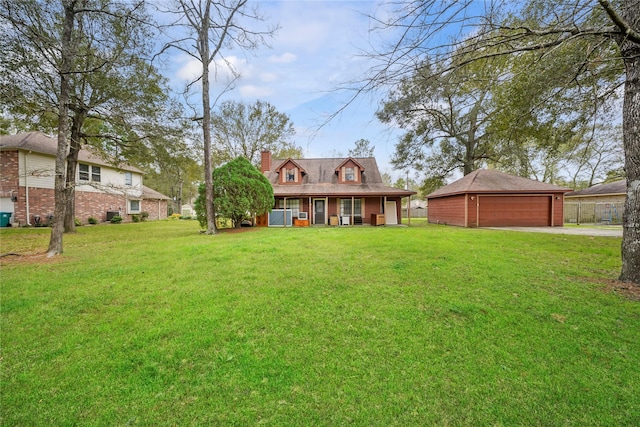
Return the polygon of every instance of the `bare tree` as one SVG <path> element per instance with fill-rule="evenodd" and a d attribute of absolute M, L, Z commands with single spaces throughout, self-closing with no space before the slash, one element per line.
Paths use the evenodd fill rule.
<path fill-rule="evenodd" d="M 621 0 L 614 3 L 607 0 L 525 0 L 517 2 L 500 0 L 488 0 L 482 4 L 471 0 L 454 2 L 435 0 L 410 0 L 393 3 L 394 10 L 381 19 L 372 16 L 375 29 L 380 34 L 389 34 L 395 42 L 371 52 L 371 58 L 378 61 L 361 85 L 357 87 L 357 94 L 390 86 L 414 72 L 426 58 L 445 64 L 442 68 L 443 75 L 473 62 L 499 56 L 517 56 L 529 52 L 538 52 L 537 61 L 545 61 L 548 54 L 575 44 L 583 44 L 582 55 L 570 57 L 572 66 L 565 87 L 555 86 L 553 90 L 580 89 L 580 81 L 585 75 L 594 77 L 611 72 L 611 67 L 624 71 L 617 82 L 624 86 L 624 102 L 622 118 L 627 194 L 623 221 L 622 266 L 620 280 L 640 284 L 640 134 L 637 130 L 637 119 L 640 115 L 640 2 L 636 0 Z M 597 97 L 610 96 L 617 89 L 616 85 L 598 90 Z"/>
<path fill-rule="evenodd" d="M 252 30 L 248 24 L 263 21 L 262 17 L 255 8 L 251 9 L 247 6 L 248 0 L 222 0 L 218 1 L 208 0 L 175 0 L 176 7 L 170 13 L 177 18 L 168 28 L 180 28 L 187 31 L 187 35 L 183 38 L 173 40 L 165 45 L 163 51 L 172 48 L 180 50 L 201 63 L 201 74 L 189 87 L 199 81 L 202 87 L 202 117 L 198 117 L 202 124 L 204 152 L 205 204 L 207 224 L 206 234 L 217 234 L 213 201 L 213 193 L 211 135 L 210 67 L 226 66 L 231 71 L 235 78 L 239 77 L 237 72 L 225 57 L 225 49 L 237 48 L 245 50 L 251 50 L 266 42 L 266 38 L 272 36 L 276 29 Z"/>

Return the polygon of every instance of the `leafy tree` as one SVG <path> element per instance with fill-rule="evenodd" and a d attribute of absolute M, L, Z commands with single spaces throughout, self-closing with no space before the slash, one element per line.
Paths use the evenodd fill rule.
<path fill-rule="evenodd" d="M 168 142 L 164 150 L 157 150 L 155 155 L 148 157 L 146 162 L 138 162 L 146 172 L 145 179 L 146 185 L 170 197 L 174 203 L 172 207 L 172 212 L 180 212 L 184 203 L 192 203 L 198 195 L 198 183 L 202 181 L 202 166 L 196 159 L 195 149 L 181 140 Z"/>
<path fill-rule="evenodd" d="M 391 163 L 398 168 L 411 167 L 426 174 L 427 178 L 435 178 L 443 180 L 456 170 L 461 170 L 465 175 L 475 170 L 494 154 L 488 139 L 487 127 L 493 112 L 490 89 L 497 84 L 501 74 L 500 64 L 493 58 L 467 66 L 458 68 L 448 73 L 443 72 L 446 63 L 432 63 L 428 60 L 421 64 L 413 75 L 401 80 L 396 89 L 391 91 L 390 98 L 377 113 L 379 119 L 386 123 L 396 123 L 406 131 L 398 144 Z"/>
<path fill-rule="evenodd" d="M 244 157 L 239 157 L 214 170 L 213 175 L 213 180 L 215 192 L 214 203 L 216 207 L 216 217 L 230 219 L 235 227 L 240 227 L 243 220 L 271 211 L 274 203 L 273 188 L 266 177 Z M 200 194 L 195 204 L 196 213 L 201 226 L 206 228 L 205 203 L 206 198 L 204 193 L 205 189 L 202 184 L 199 189 Z"/>
<path fill-rule="evenodd" d="M 593 172 L 597 175 L 600 169 L 609 167 L 595 157 L 602 158 L 596 146 L 602 136 L 615 131 L 611 110 L 615 108 L 618 100 L 616 89 L 622 72 L 617 61 L 595 66 L 597 73 L 579 73 L 585 52 L 591 50 L 590 41 L 584 39 L 581 43 L 567 44 L 545 53 L 545 61 L 540 61 L 538 52 L 527 52 L 508 57 L 508 77 L 493 88 L 492 96 L 496 111 L 488 126 L 491 142 L 500 154 L 489 162 L 492 166 L 508 172 L 549 182 L 576 182 L 579 174 L 583 176 L 588 164 L 599 165 Z M 610 145 L 613 140 L 607 138 L 612 160 L 618 144 Z M 603 50 L 602 55 L 612 55 L 607 50 Z"/>
<path fill-rule="evenodd" d="M 55 3 L 43 1 L 2 3 L 1 13 L 11 24 L 0 41 L 4 51 L 11 53 L 0 58 L 0 67 L 9 77 L 1 82 L 2 89 L 11 95 L 6 104 L 15 123 L 27 124 L 32 129 L 51 130 L 62 126 L 65 140 L 62 144 L 68 153 L 59 167 L 67 166 L 63 174 L 56 173 L 56 177 L 65 180 L 57 186 L 59 200 L 64 199 L 65 209 L 59 208 L 55 213 L 55 223 L 63 221 L 64 231 L 75 231 L 75 185 L 78 154 L 83 145 L 92 145 L 101 148 L 111 145 L 118 148 L 115 152 L 121 154 L 150 140 L 150 127 L 163 127 L 157 134 L 167 135 L 165 105 L 168 101 L 164 87 L 164 79 L 145 59 L 151 48 L 149 26 L 145 24 L 149 19 L 142 3 L 97 2 L 92 0 L 78 1 L 64 1 L 61 6 Z M 52 237 L 59 231 L 55 225 Z"/>
<path fill-rule="evenodd" d="M 0 83 L 3 93 L 7 93 L 6 106 L 19 122 L 28 123 L 39 129 L 57 129 L 58 139 L 55 172 L 55 198 L 54 221 L 48 252 L 51 256 L 62 252 L 62 234 L 65 229 L 72 232 L 75 228 L 74 206 L 75 176 L 78 154 L 82 145 L 106 137 L 140 140 L 130 124 L 144 122 L 165 99 L 160 75 L 143 59 L 151 46 L 151 38 L 146 23 L 150 19 L 142 2 L 103 2 L 95 0 L 29 1 L 16 2 L 1 0 L 0 15 L 8 24 L 0 27 L 0 49 L 6 53 L 0 60 L 0 67 L 5 77 Z"/>
<path fill-rule="evenodd" d="M 237 101 L 224 101 L 212 116 L 212 133 L 215 141 L 214 148 L 214 158 L 217 163 L 222 163 L 240 156 L 245 157 L 254 165 L 259 166 L 262 151 L 271 151 L 275 158 L 302 158 L 302 150 L 293 143 L 287 140 L 295 134 L 295 129 L 288 115 L 277 111 L 275 107 L 268 102 L 258 101 L 252 105 Z"/>
<path fill-rule="evenodd" d="M 169 11 L 178 17 L 178 21 L 172 26 L 186 30 L 187 36 L 167 43 L 163 50 L 174 48 L 180 50 L 201 63 L 201 75 L 195 80 L 200 82 L 202 89 L 201 116 L 203 144 L 205 192 L 206 200 L 205 207 L 207 222 L 206 234 L 216 234 L 215 213 L 213 202 L 212 160 L 211 123 L 210 65 L 216 66 L 216 59 L 220 60 L 228 66 L 236 79 L 239 75 L 224 58 L 224 49 L 235 47 L 244 50 L 253 49 L 265 42 L 265 37 L 271 36 L 276 29 L 259 30 L 248 26 L 249 21 L 258 22 L 263 19 L 255 9 L 248 9 L 248 0 L 205 0 L 198 2 L 187 0 L 176 0 L 177 10 Z"/>
<path fill-rule="evenodd" d="M 381 173 L 382 182 L 387 186 L 392 186 L 392 178 L 391 174 L 387 172 L 382 172 L 384 173 Z"/>
<path fill-rule="evenodd" d="M 621 0 L 614 2 L 607 0 L 532 0 L 505 3 L 501 1 L 473 2 L 443 2 L 439 0 L 412 0 L 393 4 L 397 9 L 387 13 L 385 18 L 374 18 L 379 31 L 398 37 L 385 48 L 378 48 L 371 55 L 380 62 L 373 66 L 356 94 L 385 87 L 403 79 L 428 57 L 438 57 L 438 61 L 447 64 L 438 71 L 442 77 L 468 64 L 498 57 L 517 57 L 534 52 L 536 62 L 543 64 L 551 53 L 565 49 L 571 52 L 569 80 L 562 85 L 552 79 L 538 86 L 548 93 L 560 93 L 568 90 L 582 95 L 581 88 L 588 88 L 596 99 L 613 95 L 619 85 L 624 85 L 624 105 L 622 111 L 623 143 L 625 154 L 625 170 L 627 178 L 627 195 L 623 220 L 622 266 L 620 280 L 640 284 L 640 134 L 637 130 L 637 118 L 640 114 L 640 10 L 637 0 Z M 613 85 L 592 90 L 603 75 L 609 79 L 616 69 L 620 71 Z M 583 50 L 571 48 L 577 45 L 585 46 Z M 530 109 L 537 109 L 540 105 L 532 104 Z M 458 39 L 451 38 L 455 34 L 461 35 Z"/>
<path fill-rule="evenodd" d="M 371 146 L 371 142 L 366 139 L 360 139 L 355 142 L 355 145 L 353 149 L 349 149 L 348 156 L 353 157 L 373 157 L 374 155 L 375 146 Z"/>

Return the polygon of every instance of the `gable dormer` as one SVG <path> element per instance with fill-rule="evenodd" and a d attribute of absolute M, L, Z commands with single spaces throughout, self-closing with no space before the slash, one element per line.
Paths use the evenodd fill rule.
<path fill-rule="evenodd" d="M 301 184 L 303 176 L 306 172 L 301 166 L 292 159 L 288 159 L 279 166 L 276 171 L 279 175 L 278 180 L 279 184 Z"/>
<path fill-rule="evenodd" d="M 348 158 L 341 163 L 335 170 L 335 172 L 338 176 L 338 182 L 342 184 L 358 184 L 362 183 L 362 175 L 364 172 L 364 167 L 353 158 Z"/>

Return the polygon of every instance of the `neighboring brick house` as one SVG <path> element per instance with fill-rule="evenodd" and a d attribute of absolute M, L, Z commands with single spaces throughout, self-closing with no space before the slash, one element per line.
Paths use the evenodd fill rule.
<path fill-rule="evenodd" d="M 57 140 L 39 132 L 29 132 L 8 136 L 0 136 L 0 212 L 8 212 L 12 214 L 11 222 L 23 225 L 46 221 L 54 213 L 54 177 Z M 167 217 L 167 202 L 169 198 L 155 191 L 143 186 L 143 173 L 140 169 L 124 164 L 114 165 L 83 149 L 79 154 L 75 196 L 75 216 L 85 224 L 90 216 L 100 221 L 104 221 L 119 213 L 125 221 L 131 221 L 131 215 L 148 212 L 150 219 L 163 219 Z"/>
<path fill-rule="evenodd" d="M 270 181 L 274 190 L 275 206 L 271 213 L 258 219 L 258 225 L 269 226 L 312 225 L 395 224 L 401 223 L 401 199 L 417 193 L 387 186 L 383 183 L 375 158 L 287 159 L 273 159 L 270 152 L 264 151 L 261 158 L 261 170 Z"/>

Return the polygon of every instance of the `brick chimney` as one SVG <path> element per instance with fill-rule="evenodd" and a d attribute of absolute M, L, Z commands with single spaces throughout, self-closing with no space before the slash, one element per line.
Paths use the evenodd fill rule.
<path fill-rule="evenodd" d="M 269 151 L 262 151 L 261 154 L 261 170 L 263 173 L 271 170 L 271 166 L 272 161 L 271 152 Z"/>

